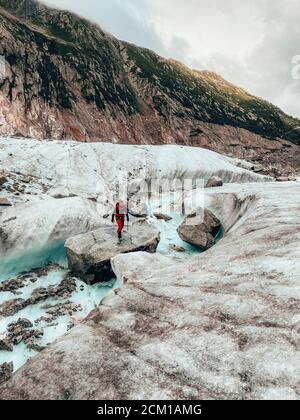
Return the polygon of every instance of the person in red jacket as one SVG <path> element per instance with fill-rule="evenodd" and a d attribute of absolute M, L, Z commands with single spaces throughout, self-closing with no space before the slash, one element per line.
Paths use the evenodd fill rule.
<path fill-rule="evenodd" d="M 118 232 L 117 230 L 119 240 L 123 239 L 122 238 L 122 233 L 124 226 L 125 222 L 125 218 L 126 216 L 128 223 L 129 221 L 128 207 L 124 206 L 122 202 L 117 202 L 116 204 L 115 211 L 112 216 L 112 224 L 116 220 L 118 227 Z"/>

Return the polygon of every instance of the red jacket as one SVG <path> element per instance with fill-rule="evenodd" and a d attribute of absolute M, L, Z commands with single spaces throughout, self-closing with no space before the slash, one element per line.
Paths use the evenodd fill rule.
<path fill-rule="evenodd" d="M 115 211 L 112 215 L 112 222 L 114 222 L 116 216 L 116 219 L 120 218 L 124 218 L 124 220 L 126 215 L 127 221 L 129 221 L 128 207 L 120 207 L 120 203 L 119 202 L 115 204 L 117 205 L 116 206 Z"/>

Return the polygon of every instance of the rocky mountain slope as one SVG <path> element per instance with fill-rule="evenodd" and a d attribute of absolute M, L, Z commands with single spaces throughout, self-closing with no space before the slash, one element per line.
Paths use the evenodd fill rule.
<path fill-rule="evenodd" d="M 73 139 L 82 141 L 111 140 L 119 143 L 148 144 L 174 143 L 203 147 L 256 162 L 264 162 L 264 168 L 268 173 L 291 172 L 300 167 L 300 121 L 288 116 L 276 107 L 232 85 L 214 73 L 194 71 L 173 60 L 167 60 L 150 51 L 118 40 L 95 25 L 69 12 L 50 9 L 38 2 L 31 0 L 0 0 L 0 52 L 5 58 L 6 73 L 0 84 L 0 135 L 14 135 L 40 138 Z"/>

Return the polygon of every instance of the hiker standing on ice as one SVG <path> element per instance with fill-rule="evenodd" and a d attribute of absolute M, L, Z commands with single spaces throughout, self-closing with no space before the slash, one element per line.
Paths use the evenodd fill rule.
<path fill-rule="evenodd" d="M 123 240 L 122 239 L 122 232 L 124 227 L 125 221 L 125 217 L 127 218 L 127 222 L 129 222 L 129 218 L 128 209 L 126 206 L 124 206 L 122 202 L 117 202 L 116 205 L 115 210 L 112 216 L 112 222 L 113 224 L 116 218 L 116 220 L 118 227 L 118 232 L 117 230 L 119 241 Z"/>

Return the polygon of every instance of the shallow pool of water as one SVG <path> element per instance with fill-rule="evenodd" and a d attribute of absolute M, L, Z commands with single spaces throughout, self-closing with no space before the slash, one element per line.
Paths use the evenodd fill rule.
<path fill-rule="evenodd" d="M 177 228 L 182 222 L 184 218 L 181 214 L 175 213 L 171 213 L 172 220 L 169 221 L 159 220 L 154 217 L 155 216 L 151 217 L 151 222 L 160 230 L 161 234 L 161 240 L 157 248 L 157 252 L 168 256 L 172 256 L 177 258 L 184 259 L 200 253 L 202 251 L 197 247 L 193 246 L 181 240 L 181 239 L 177 232 Z M 172 245 L 182 248 L 186 251 L 184 252 L 179 252 L 173 249 Z"/>
<path fill-rule="evenodd" d="M 36 340 L 37 344 L 44 346 L 48 345 L 67 332 L 71 321 L 71 316 L 62 316 L 56 319 L 50 326 L 45 321 L 35 322 L 40 318 L 46 316 L 45 305 L 55 305 L 70 302 L 81 305 L 81 309 L 73 315 L 72 320 L 78 322 L 86 317 L 101 301 L 112 289 L 118 287 L 118 283 L 117 279 L 113 279 L 108 283 L 91 286 L 76 278 L 76 290 L 68 299 L 58 298 L 50 298 L 38 304 L 29 306 L 8 317 L 0 317 L 0 337 L 4 338 L 7 333 L 7 328 L 9 324 L 16 321 L 20 318 L 25 318 L 32 322 L 34 326 L 32 329 L 43 329 L 44 333 L 41 339 Z M 0 264 L 0 282 L 16 278 L 20 273 L 29 272 L 38 267 L 45 266 L 52 262 L 60 265 L 60 267 L 56 267 L 49 270 L 47 274 L 40 277 L 33 283 L 30 281 L 30 277 L 24 281 L 24 287 L 15 290 L 16 294 L 12 292 L 0 292 L 0 305 L 6 301 L 19 298 L 28 299 L 34 290 L 41 287 L 46 288 L 50 286 L 55 286 L 61 283 L 67 273 L 67 259 L 63 246 L 57 243 L 52 252 L 50 247 L 39 252 L 26 253 L 18 259 L 16 255 L 9 259 L 7 259 Z M 0 351 L 0 365 L 5 362 L 14 362 L 14 370 L 20 369 L 19 368 L 38 352 L 28 349 L 23 342 L 13 347 L 13 352 Z"/>

